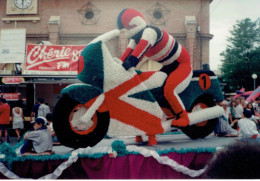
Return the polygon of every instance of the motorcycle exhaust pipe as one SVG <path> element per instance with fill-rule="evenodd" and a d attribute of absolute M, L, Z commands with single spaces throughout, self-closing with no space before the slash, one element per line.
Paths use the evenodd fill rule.
<path fill-rule="evenodd" d="M 202 109 L 201 110 L 189 113 L 188 114 L 189 120 L 190 118 L 190 124 L 188 125 L 193 125 L 204 121 L 214 119 L 223 115 L 224 113 L 224 109 L 222 107 L 218 106 L 215 106 L 213 107 Z M 168 120 L 163 119 L 162 124 L 165 133 L 166 132 L 170 132 L 172 129 L 171 125 L 172 119 Z"/>
<path fill-rule="evenodd" d="M 218 106 L 215 106 L 213 107 L 202 109 L 201 110 L 189 113 L 188 114 L 189 119 L 190 121 L 190 125 L 193 125 L 204 121 L 207 120 L 213 119 L 221 116 L 224 115 L 224 109 L 222 107 Z"/>
<path fill-rule="evenodd" d="M 90 122 L 97 109 L 100 107 L 103 102 L 105 98 L 104 94 L 100 94 L 102 95 L 99 95 L 95 101 L 91 106 L 86 112 L 85 114 L 80 117 L 79 122 L 83 123 L 87 123 Z"/>

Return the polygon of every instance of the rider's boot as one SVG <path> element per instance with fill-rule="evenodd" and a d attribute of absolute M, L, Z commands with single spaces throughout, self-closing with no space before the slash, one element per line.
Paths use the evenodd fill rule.
<path fill-rule="evenodd" d="M 142 136 L 137 136 L 136 135 L 135 140 L 137 143 L 143 142 L 143 140 Z"/>
<path fill-rule="evenodd" d="M 157 145 L 157 143 L 156 136 L 154 135 L 148 135 L 148 144 L 149 146 L 156 145 Z"/>
<path fill-rule="evenodd" d="M 177 119 L 172 120 L 171 126 L 176 127 L 174 126 L 180 127 L 184 127 L 189 125 L 190 123 L 189 116 L 188 118 L 188 113 L 184 110 L 182 111 L 176 115 Z"/>

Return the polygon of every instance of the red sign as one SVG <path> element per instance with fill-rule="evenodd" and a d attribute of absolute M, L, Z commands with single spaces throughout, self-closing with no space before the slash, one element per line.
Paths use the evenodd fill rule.
<path fill-rule="evenodd" d="M 6 84 L 18 84 L 24 81 L 24 78 L 20 77 L 3 77 L 2 80 L 3 83 Z"/>
<path fill-rule="evenodd" d="M 85 47 L 84 45 L 79 46 L 57 45 L 36 45 L 28 44 L 27 47 L 25 66 L 25 70 L 24 73 L 30 73 L 28 74 L 35 73 L 48 73 L 53 74 L 54 72 L 60 74 L 58 73 L 67 74 L 77 74 L 78 64 L 78 60 L 80 56 L 81 53 Z"/>
<path fill-rule="evenodd" d="M 8 101 L 15 101 L 19 99 L 20 93 L 0 93 L 0 96 L 4 98 Z"/>

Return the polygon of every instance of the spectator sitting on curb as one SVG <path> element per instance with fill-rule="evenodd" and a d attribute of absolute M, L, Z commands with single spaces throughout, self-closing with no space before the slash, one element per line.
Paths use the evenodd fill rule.
<path fill-rule="evenodd" d="M 246 141 L 250 139 L 259 139 L 260 137 L 258 133 L 256 124 L 252 119 L 252 112 L 250 110 L 246 109 L 245 109 L 243 113 L 243 118 L 238 121 L 239 137 L 241 141 Z"/>
<path fill-rule="evenodd" d="M 31 131 L 25 134 L 24 139 L 24 144 L 19 152 L 23 155 L 29 154 L 32 153 L 36 153 L 51 152 L 53 146 L 51 136 L 46 126 L 44 125 L 46 124 L 44 119 L 38 117 L 32 122 L 33 124 L 34 131 Z"/>
<path fill-rule="evenodd" d="M 238 136 L 237 130 L 233 129 L 229 124 L 229 118 L 231 118 L 230 108 L 229 110 L 228 106 L 228 102 L 225 100 L 220 103 L 220 106 L 222 106 L 224 110 L 224 116 L 223 114 L 220 118 L 219 116 L 218 122 L 214 131 L 215 135 L 220 136 L 230 137 L 234 137 Z"/>
<path fill-rule="evenodd" d="M 235 119 L 230 123 L 232 124 L 230 124 L 232 128 L 236 129 L 237 127 L 237 122 L 240 121 L 238 120 L 242 118 L 243 110 L 244 110 L 241 104 L 241 100 L 240 98 L 236 98 L 235 114 Z"/>

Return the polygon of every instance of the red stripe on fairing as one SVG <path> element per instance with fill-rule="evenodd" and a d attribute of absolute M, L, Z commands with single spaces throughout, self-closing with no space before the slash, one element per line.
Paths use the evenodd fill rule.
<path fill-rule="evenodd" d="M 164 50 L 164 48 L 167 44 L 169 40 L 169 34 L 163 30 L 162 29 L 163 35 L 162 35 L 163 37 L 160 42 L 159 42 L 147 52 L 147 57 L 150 57 L 154 55 L 159 53 L 163 48 Z"/>
<path fill-rule="evenodd" d="M 149 47 L 150 46 L 147 40 L 141 39 L 140 41 L 134 50 L 131 55 L 138 58 L 139 59 L 144 55 L 146 51 Z"/>
<path fill-rule="evenodd" d="M 84 69 L 84 64 L 85 66 L 84 61 L 84 57 L 82 55 L 79 57 L 78 64 L 78 74 L 80 74 Z"/>
<path fill-rule="evenodd" d="M 140 74 L 138 74 L 139 79 L 143 82 L 146 80 L 147 80 L 155 73 L 157 72 L 153 71 L 149 71 L 147 72 L 143 72 Z"/>
<path fill-rule="evenodd" d="M 166 53 L 166 54 L 163 55 L 159 58 L 153 61 L 158 61 L 162 60 L 169 55 L 169 54 L 172 50 L 175 43 L 175 41 L 173 41 L 169 49 Z M 177 49 L 176 53 L 178 51 Z M 176 41 L 176 43 L 177 43 L 177 42 Z"/>
<path fill-rule="evenodd" d="M 111 119 L 115 119 L 127 125 L 130 125 L 145 132 L 147 135 L 151 135 L 163 133 L 163 129 L 161 123 L 161 119 L 156 116 L 153 115 L 145 110 L 142 110 L 128 103 L 127 100 L 121 100 L 121 96 L 125 94 L 130 90 L 133 89 L 138 86 L 144 81 L 150 78 L 153 75 L 150 73 L 147 74 L 139 75 L 135 75 L 134 77 L 111 90 L 105 93 L 106 101 L 108 103 L 110 117 Z M 140 76 L 141 76 L 142 81 L 140 81 Z"/>

